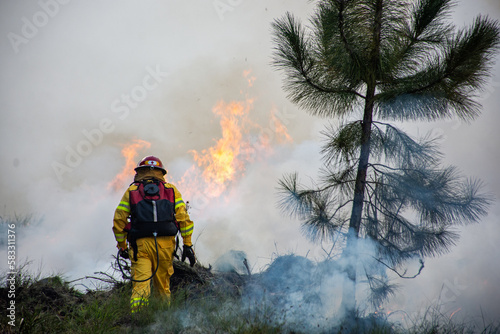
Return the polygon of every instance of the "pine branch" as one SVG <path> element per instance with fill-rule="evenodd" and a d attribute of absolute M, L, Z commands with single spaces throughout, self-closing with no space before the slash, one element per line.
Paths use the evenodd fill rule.
<path fill-rule="evenodd" d="M 406 270 L 402 273 L 398 272 L 396 269 L 377 258 L 373 257 L 375 260 L 390 270 L 397 274 L 400 278 L 407 279 L 411 279 L 415 278 L 420 275 L 422 271 L 424 268 L 424 261 L 421 259 L 419 259 L 420 266 L 417 272 L 417 273 L 412 276 L 406 276 L 407 270 Z"/>

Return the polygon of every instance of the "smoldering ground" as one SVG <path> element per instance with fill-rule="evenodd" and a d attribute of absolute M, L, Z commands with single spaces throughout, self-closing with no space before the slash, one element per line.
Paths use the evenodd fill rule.
<path fill-rule="evenodd" d="M 182 3 L 87 2 L 47 0 L 27 2 L 5 2 L 0 5 L 0 29 L 4 37 L 1 47 L 1 154 L 0 176 L 2 217 L 34 214 L 41 222 L 25 229 L 18 240 L 18 259 L 29 259 L 46 272 L 62 272 L 70 278 L 77 278 L 108 267 L 115 243 L 111 231 L 111 218 L 122 193 L 108 190 L 107 185 L 121 170 L 124 163 L 120 148 L 136 138 L 151 142 L 151 147 L 140 155 L 156 154 L 166 162 L 171 181 L 178 180 L 194 162 L 190 150 L 200 151 L 211 146 L 220 135 L 220 126 L 211 109 L 219 101 L 244 100 L 247 95 L 255 99 L 251 119 L 265 128 L 272 108 L 277 108 L 282 114 L 293 143 L 284 145 L 274 143 L 274 154 L 246 165 L 244 171 L 219 199 L 192 204 L 192 217 L 196 225 L 195 236 L 197 253 L 201 262 L 208 264 L 230 249 L 246 251 L 253 272 L 265 269 L 275 254 L 296 254 L 320 262 L 325 252 L 302 236 L 299 223 L 282 216 L 276 206 L 276 180 L 286 173 L 295 171 L 314 178 L 320 165 L 320 136 L 325 120 L 314 119 L 289 103 L 281 89 L 281 75 L 269 66 L 272 47 L 269 23 L 289 11 L 307 20 L 315 4 L 301 1 L 229 1 Z M 500 270 L 497 265 L 500 207 L 497 200 L 482 223 L 463 228 L 461 241 L 449 254 L 437 259 L 429 259 L 422 274 L 414 280 L 403 282 L 391 308 L 417 311 L 427 303 L 446 300 L 446 311 L 462 310 L 456 314 L 478 314 L 481 308 L 485 317 L 492 320 L 500 318 L 499 293 L 495 286 L 500 277 Z M 419 132 L 437 127 L 444 136 L 442 149 L 448 163 L 456 164 L 466 175 L 482 178 L 498 199 L 500 192 L 497 170 L 500 157 L 496 146 L 500 139 L 495 127 L 498 122 L 500 68 L 497 61 L 493 78 L 481 97 L 484 108 L 482 116 L 470 124 L 451 122 L 423 125 L 408 125 Z M 500 18 L 497 1 L 458 1 L 453 19 L 460 27 L 480 13 Z M 242 73 L 249 69 L 256 78 L 251 88 Z M 54 162 L 66 166 L 60 179 L 54 169 Z M 85 134 L 102 133 L 94 137 L 94 144 Z M 150 72 L 160 73 L 155 82 Z M 74 151 L 81 158 L 67 157 Z"/>

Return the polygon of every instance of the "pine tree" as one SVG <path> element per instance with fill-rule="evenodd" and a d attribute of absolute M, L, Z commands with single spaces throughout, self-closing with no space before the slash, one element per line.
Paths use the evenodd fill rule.
<path fill-rule="evenodd" d="M 300 218 L 310 237 L 315 241 L 333 240 L 339 235 L 343 237 L 343 257 L 351 258 L 343 293 L 343 305 L 351 314 L 355 309 L 357 243 L 362 239 L 373 241 L 376 246 L 372 259 L 405 278 L 405 264 L 412 259 L 421 259 L 419 274 L 425 257 L 441 255 L 457 242 L 456 225 L 478 222 L 486 213 L 491 199 L 484 191 L 480 181 L 463 177 L 454 166 L 442 167 L 436 138 L 427 137 L 415 139 L 397 127 L 398 123 L 412 121 L 433 121 L 456 118 L 469 122 L 480 114 L 481 106 L 475 99 L 491 73 L 494 56 L 499 47 L 500 25 L 486 16 L 478 16 L 469 27 L 457 29 L 447 21 L 453 4 L 452 0 L 323 0 L 319 2 L 307 29 L 290 12 L 273 23 L 275 52 L 274 65 L 285 73 L 284 88 L 290 100 L 313 115 L 341 121 L 339 128 L 331 125 L 324 131 L 327 139 L 323 149 L 324 165 L 318 185 L 307 187 L 300 184 L 297 174 L 285 175 L 280 181 L 283 211 Z M 377 271 L 364 271 L 374 294 L 373 302 L 378 303 L 393 292 L 384 275 L 377 275 Z"/>

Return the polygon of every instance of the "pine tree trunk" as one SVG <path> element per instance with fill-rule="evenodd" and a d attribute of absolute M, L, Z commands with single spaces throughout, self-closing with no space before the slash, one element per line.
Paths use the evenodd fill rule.
<path fill-rule="evenodd" d="M 352 211 L 350 220 L 349 229 L 346 246 L 343 252 L 342 258 L 348 261 L 348 265 L 346 269 L 347 277 L 344 282 L 343 288 L 342 305 L 347 314 L 353 315 L 355 311 L 356 277 L 356 272 L 357 244 L 362 217 L 364 197 L 370 149 L 371 126 L 372 122 L 373 106 L 373 97 L 375 90 L 373 86 L 370 90 L 365 107 L 363 123 L 362 124 L 362 143 L 358 168 L 355 184 L 355 188 Z"/>
<path fill-rule="evenodd" d="M 377 80 L 380 71 L 379 64 L 381 29 L 382 18 L 383 0 L 376 0 L 375 15 L 373 30 L 373 43 L 370 56 L 369 70 L 366 79 L 367 88 L 366 92 L 364 113 L 363 117 L 360 156 L 355 184 L 353 203 L 346 245 L 343 254 L 344 260 L 349 261 L 346 269 L 347 277 L 344 282 L 343 290 L 342 303 L 343 308 L 346 312 L 346 317 L 353 318 L 356 310 L 356 279 L 357 253 L 359 234 L 362 218 L 365 190 L 370 152 L 370 144 L 374 105 L 374 98 L 376 90 Z"/>

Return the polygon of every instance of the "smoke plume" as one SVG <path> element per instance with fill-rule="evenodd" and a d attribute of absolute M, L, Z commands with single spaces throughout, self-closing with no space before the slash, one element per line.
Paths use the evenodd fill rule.
<path fill-rule="evenodd" d="M 2 45 L 0 105 L 1 115 L 0 215 L 4 218 L 33 215 L 31 224 L 17 226 L 16 255 L 18 263 L 28 260 L 47 274 L 58 273 L 74 279 L 108 268 L 116 249 L 111 227 L 114 210 L 131 179 L 113 189 L 108 187 L 126 164 L 121 149 L 137 140 L 148 142 L 151 147 L 138 149 L 138 157 L 152 154 L 161 158 L 169 171 L 167 179 L 177 185 L 192 166 L 198 167 L 192 153 L 210 149 L 223 137 L 220 120 L 212 109 L 221 102 L 254 100 L 247 118 L 252 125 L 244 135 L 253 150 L 252 158 L 244 161 L 237 175 L 216 198 L 207 196 L 204 189 L 179 188 L 191 206 L 190 213 L 195 225 L 194 239 L 196 252 L 202 264 L 209 265 L 231 249 L 246 252 L 252 273 L 261 272 L 278 255 L 300 256 L 303 265 L 317 269 L 325 254 L 321 246 L 310 243 L 300 232 L 300 223 L 281 215 L 276 206 L 276 182 L 283 174 L 296 171 L 315 179 L 320 165 L 321 131 L 326 121 L 312 117 L 289 102 L 281 88 L 281 74 L 270 67 L 272 48 L 270 23 L 288 10 L 306 21 L 314 9 L 314 3 L 302 1 L 210 1 L 166 2 L 38 0 L 30 2 L 1 2 L 0 7 L 0 30 L 4 36 Z M 428 260 L 422 274 L 414 280 L 403 281 L 395 298 L 386 306 L 388 312 L 400 310 L 416 312 L 430 303 L 438 303 L 444 312 L 475 316 L 482 313 L 489 320 L 500 319 L 499 289 L 500 269 L 498 265 L 500 205 L 497 200 L 482 223 L 462 228 L 462 241 L 442 258 Z M 471 124 L 452 122 L 407 125 L 413 132 L 425 132 L 432 128 L 444 137 L 442 149 L 448 163 L 456 165 L 467 175 L 482 179 L 494 195 L 500 199 L 500 181 L 497 170 L 500 163 L 499 143 L 500 65 L 497 61 L 493 78 L 479 98 L 484 108 L 482 116 Z M 483 0 L 473 2 L 459 1 L 452 18 L 459 27 L 472 22 L 473 17 L 481 13 L 500 19 L 500 8 L 496 0 Z M 317 292 L 319 300 L 339 303 L 337 287 L 329 276 Z M 291 141 L 280 141 L 272 116 L 284 125 Z M 266 137 L 272 150 L 264 152 L 259 144 Z M 6 259 L 5 243 L 1 243 L 0 258 Z M 286 298 L 305 297 L 292 293 Z"/>

